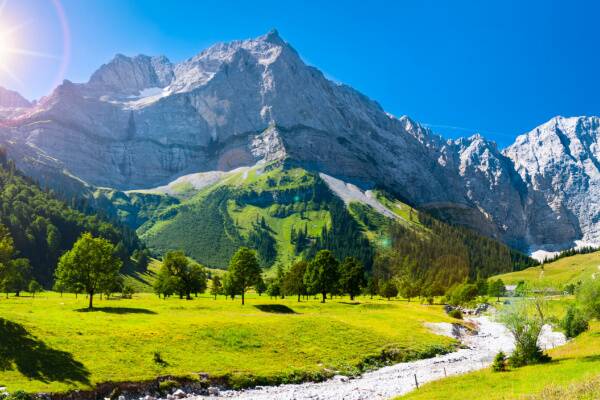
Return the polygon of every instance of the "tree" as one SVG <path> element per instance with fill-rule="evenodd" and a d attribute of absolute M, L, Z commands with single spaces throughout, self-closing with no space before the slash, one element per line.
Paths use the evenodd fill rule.
<path fill-rule="evenodd" d="M 488 295 L 493 297 L 497 297 L 497 301 L 500 302 L 499 298 L 504 295 L 505 291 L 505 287 L 504 283 L 500 278 L 489 283 L 488 288 Z"/>
<path fill-rule="evenodd" d="M 283 285 L 286 293 L 290 294 L 297 295 L 297 301 L 300 302 L 301 296 L 306 294 L 306 286 L 304 282 L 304 278 L 306 271 L 308 267 L 308 263 L 304 260 L 300 260 L 293 263 L 285 277 Z"/>
<path fill-rule="evenodd" d="M 223 293 L 227 296 L 228 296 L 233 300 L 237 294 L 239 294 L 240 291 L 236 281 L 234 279 L 230 273 L 226 273 L 224 276 L 223 281 Z"/>
<path fill-rule="evenodd" d="M 182 251 L 171 251 L 166 254 L 163 259 L 163 265 L 161 268 L 165 270 L 164 274 L 170 276 L 169 283 L 179 295 L 181 299 L 185 296 L 186 300 L 191 300 L 191 293 L 197 293 L 202 292 L 207 288 L 206 280 L 207 282 L 206 274 L 201 266 L 195 263 L 191 263 Z"/>
<path fill-rule="evenodd" d="M 28 288 L 29 293 L 33 294 L 32 295 L 32 297 L 35 297 L 35 294 L 43 291 L 43 287 L 35 280 L 31 280 L 29 283 Z"/>
<path fill-rule="evenodd" d="M 217 299 L 217 295 L 221 294 L 223 290 L 223 287 L 221 283 L 221 278 L 220 280 L 219 276 L 214 275 L 212 278 L 211 287 L 211 292 L 210 290 L 211 295 L 213 295 L 215 300 Z"/>
<path fill-rule="evenodd" d="M 367 280 L 366 289 L 366 293 L 371 296 L 369 297 L 373 300 L 373 296 L 377 294 L 379 290 L 378 286 L 377 281 L 373 276 L 370 276 Z"/>
<path fill-rule="evenodd" d="M 265 282 L 262 276 L 261 277 L 255 286 L 255 289 L 259 296 L 260 296 L 266 291 L 267 287 Z"/>
<path fill-rule="evenodd" d="M 135 260 L 136 266 L 136 270 L 144 272 L 147 271 L 149 263 L 150 263 L 150 255 L 148 250 L 146 249 L 142 249 L 144 250 L 136 250 L 133 255 L 133 259 Z"/>
<path fill-rule="evenodd" d="M 397 288 L 400 295 L 405 298 L 410 302 L 411 298 L 419 296 L 421 291 L 421 287 L 418 281 L 414 280 L 412 276 L 407 274 L 408 275 L 402 275 L 397 281 Z"/>
<path fill-rule="evenodd" d="M 26 290 L 28 287 L 28 283 L 30 279 L 31 271 L 31 267 L 28 259 L 24 258 L 9 260 L 8 262 L 4 267 L 2 275 L 2 287 L 7 294 L 9 291 L 14 292 L 17 297 L 19 296 L 20 292 Z"/>
<path fill-rule="evenodd" d="M 515 340 L 515 349 L 509 360 L 512 366 L 516 367 L 549 361 L 550 357 L 541 350 L 538 345 L 538 340 L 545 322 L 547 303 L 543 297 L 539 296 L 531 300 L 524 299 L 504 309 L 500 316 L 500 319 L 511 333 Z"/>
<path fill-rule="evenodd" d="M 242 305 L 245 305 L 245 292 L 251 287 L 258 283 L 261 278 L 261 269 L 255 252 L 246 247 L 240 247 L 233 256 L 229 264 L 228 270 L 231 277 L 239 291 L 242 297 Z"/>
<path fill-rule="evenodd" d="M 153 288 L 155 293 L 156 293 L 160 299 L 161 294 L 164 299 L 172 295 L 176 290 L 176 283 L 174 277 L 170 273 L 168 269 L 161 267 L 157 275 L 157 278 L 154 283 Z"/>
<path fill-rule="evenodd" d="M 311 293 L 322 293 L 322 303 L 325 303 L 327 293 L 334 290 L 339 280 L 338 262 L 331 251 L 327 250 L 320 250 L 312 261 L 308 265 L 304 278 L 304 282 Z"/>
<path fill-rule="evenodd" d="M 387 298 L 387 300 L 389 300 L 393 297 L 397 297 L 398 293 L 398 289 L 396 285 L 395 285 L 393 281 L 387 281 L 380 285 L 380 292 L 379 294 L 383 297 Z"/>
<path fill-rule="evenodd" d="M 354 257 L 346 257 L 340 266 L 340 282 L 342 290 L 349 295 L 352 301 L 356 295 L 360 294 L 361 289 L 365 284 L 365 277 L 363 265 L 359 260 Z"/>
<path fill-rule="evenodd" d="M 81 287 L 89 295 L 89 309 L 93 309 L 93 296 L 104 287 L 117 280 L 123 262 L 118 257 L 115 252 L 115 246 L 105 239 L 93 237 L 90 233 L 84 233 L 75 243 L 72 249 L 64 253 L 61 257 L 55 273 L 57 280 L 67 287 L 74 289 Z"/>

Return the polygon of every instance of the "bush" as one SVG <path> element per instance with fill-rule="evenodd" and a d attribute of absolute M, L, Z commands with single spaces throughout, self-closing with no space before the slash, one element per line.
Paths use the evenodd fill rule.
<path fill-rule="evenodd" d="M 561 322 L 561 326 L 564 331 L 567 338 L 573 338 L 584 332 L 588 329 L 589 325 L 587 318 L 581 310 L 571 305 L 568 309 L 564 317 Z"/>
<path fill-rule="evenodd" d="M 507 369 L 507 358 L 506 354 L 501 351 L 495 356 L 493 363 L 492 364 L 492 371 L 497 372 L 505 372 Z"/>
<path fill-rule="evenodd" d="M 172 391 L 177 387 L 178 387 L 178 383 L 176 381 L 172 380 L 165 380 L 160 382 L 159 383 L 159 391 L 164 394 L 168 393 Z"/>
<path fill-rule="evenodd" d="M 463 319 L 463 315 L 460 309 L 453 309 L 447 314 L 451 317 L 457 319 Z"/>
<path fill-rule="evenodd" d="M 577 300 L 582 310 L 588 318 L 600 318 L 600 278 L 595 280 L 589 280 L 582 284 L 577 290 Z"/>
<path fill-rule="evenodd" d="M 447 291 L 446 296 L 446 300 L 449 304 L 454 305 L 463 305 L 467 304 L 475 299 L 478 295 L 478 287 L 474 284 L 470 284 L 465 283 L 458 285 L 454 286 Z"/>
<path fill-rule="evenodd" d="M 504 309 L 501 314 L 500 319 L 511 333 L 515 340 L 515 349 L 509 360 L 511 366 L 516 367 L 547 362 L 551 359 L 548 355 L 544 354 L 537 343 L 545 321 L 545 317 L 547 306 L 547 302 L 544 298 L 540 297 L 529 300 L 523 300 Z"/>
<path fill-rule="evenodd" d="M 5 400 L 33 400 L 33 396 L 23 391 L 19 390 L 14 392 L 7 395 L 4 395 L 0 394 L 0 399 Z"/>
<path fill-rule="evenodd" d="M 131 285 L 127 284 L 125 284 L 122 289 L 122 298 L 131 299 L 134 293 L 135 293 L 135 289 Z"/>

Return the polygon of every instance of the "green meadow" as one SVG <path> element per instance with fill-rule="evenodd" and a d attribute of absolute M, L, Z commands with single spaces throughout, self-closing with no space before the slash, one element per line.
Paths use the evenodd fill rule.
<path fill-rule="evenodd" d="M 556 261 L 535 267 L 531 267 L 520 271 L 499 275 L 490 279 L 495 279 L 499 278 L 503 280 L 505 284 L 516 284 L 520 281 L 524 281 L 533 287 L 562 289 L 566 285 L 571 283 L 575 284 L 589 279 L 596 274 L 600 274 L 600 252 L 592 252 L 594 253 L 583 254 L 562 258 Z"/>
<path fill-rule="evenodd" d="M 324 304 L 312 299 L 298 303 L 295 298 L 273 299 L 250 294 L 244 307 L 238 299 L 226 300 L 222 295 L 216 300 L 206 294 L 189 301 L 172 298 L 164 300 L 150 294 L 136 294 L 133 299 L 98 299 L 95 310 L 87 312 L 85 296 L 45 292 L 34 297 L 12 297 L 0 299 L 0 353 L 3 361 L 0 367 L 0 386 L 32 392 L 61 392 L 73 389 L 85 389 L 102 382 L 139 381 L 153 379 L 159 376 L 192 377 L 198 373 L 208 373 L 211 377 L 224 379 L 234 387 L 255 383 L 271 383 L 323 378 L 336 372 L 355 373 L 362 367 L 375 364 L 382 359 L 382 354 L 395 354 L 389 362 L 429 356 L 452 349 L 456 344 L 452 339 L 430 333 L 423 322 L 448 321 L 440 306 L 429 306 L 411 302 L 361 298 L 354 303 L 345 298 L 337 298 Z"/>

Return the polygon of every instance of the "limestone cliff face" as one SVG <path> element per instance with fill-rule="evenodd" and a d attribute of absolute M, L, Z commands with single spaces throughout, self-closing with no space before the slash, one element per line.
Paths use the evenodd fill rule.
<path fill-rule="evenodd" d="M 597 119 L 579 119 L 568 127 L 561 121 L 523 136 L 503 153 L 493 143 L 478 136 L 451 141 L 445 140 L 407 117 L 396 118 L 386 113 L 379 104 L 351 88 L 326 79 L 320 71 L 305 64 L 295 50 L 274 31 L 254 39 L 214 45 L 184 62 L 174 64 L 164 57 L 118 55 L 94 73 L 87 84 L 65 82 L 37 104 L 0 122 L 0 136 L 21 169 L 57 188 L 65 179 L 126 190 L 160 186 L 189 173 L 232 169 L 264 161 L 289 159 L 318 171 L 366 187 L 381 185 L 409 202 L 518 247 L 561 245 L 580 238 L 597 238 L 600 224 L 594 211 L 585 208 L 597 182 Z M 540 166 L 539 155 L 549 152 L 544 161 Z"/>
<path fill-rule="evenodd" d="M 571 244 L 575 239 L 600 244 L 600 117 L 575 117 L 571 118 L 555 117 L 546 123 L 517 138 L 514 144 L 507 148 L 504 153 L 513 160 L 517 171 L 527 186 L 531 197 L 528 203 L 532 217 L 528 240 L 533 243 Z M 548 235 L 551 231 L 553 240 L 548 241 Z"/>

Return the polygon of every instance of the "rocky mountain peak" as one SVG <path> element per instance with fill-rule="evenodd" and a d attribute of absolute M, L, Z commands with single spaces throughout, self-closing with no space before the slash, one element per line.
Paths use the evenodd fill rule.
<path fill-rule="evenodd" d="M 26 108 L 31 106 L 32 104 L 20 94 L 18 92 L 10 90 L 0 86 L 0 108 Z"/>
<path fill-rule="evenodd" d="M 101 66 L 97 71 L 93 73 L 87 85 L 87 88 L 97 92 L 105 93 L 111 93 L 123 95 L 137 95 L 142 90 L 153 87 L 157 87 L 162 88 L 170 84 L 173 79 L 173 67 L 169 60 L 164 56 L 152 57 L 144 55 L 138 55 L 133 57 L 129 57 L 122 54 L 117 54 L 110 62 Z"/>

